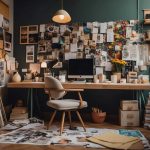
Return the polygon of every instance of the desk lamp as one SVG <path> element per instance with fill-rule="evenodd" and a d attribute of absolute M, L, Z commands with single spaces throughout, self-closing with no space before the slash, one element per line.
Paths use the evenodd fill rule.
<path fill-rule="evenodd" d="M 52 68 L 56 69 L 57 68 L 62 68 L 62 62 L 59 61 L 55 64 L 54 64 Z"/>
<path fill-rule="evenodd" d="M 47 64 L 44 60 L 41 64 L 41 68 L 45 69 L 44 70 L 44 74 L 45 74 L 47 66 Z"/>

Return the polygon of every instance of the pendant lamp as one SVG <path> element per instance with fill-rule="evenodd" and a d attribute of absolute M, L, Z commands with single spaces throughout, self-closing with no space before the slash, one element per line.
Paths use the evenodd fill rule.
<path fill-rule="evenodd" d="M 55 14 L 52 18 L 53 21 L 57 23 L 64 23 L 62 24 L 67 23 L 71 21 L 71 18 L 68 12 L 63 9 L 63 0 L 61 0 L 61 9 L 56 12 Z"/>

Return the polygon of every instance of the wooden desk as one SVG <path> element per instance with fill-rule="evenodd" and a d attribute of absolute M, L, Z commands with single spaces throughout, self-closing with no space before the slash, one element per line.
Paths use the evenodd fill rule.
<path fill-rule="evenodd" d="M 104 89 L 121 90 L 150 90 L 150 84 L 132 84 L 128 83 L 124 84 L 117 83 L 119 84 L 105 83 L 80 83 L 68 82 L 64 82 L 66 83 L 62 83 L 63 87 L 67 89 L 71 88 L 76 89 L 76 88 L 81 89 L 79 88 L 88 89 Z M 16 83 L 14 82 L 10 82 L 12 83 L 8 83 L 7 86 L 9 88 L 44 88 L 45 84 L 44 82 L 20 82 Z"/>
<path fill-rule="evenodd" d="M 145 99 L 142 100 L 143 97 L 144 99 L 143 93 L 141 90 L 150 90 L 150 84 L 129 84 L 131 83 L 122 84 L 102 83 L 80 83 L 68 82 L 64 82 L 66 83 L 62 83 L 63 87 L 67 89 L 81 89 L 79 88 L 86 89 L 98 89 L 102 90 L 103 89 L 120 90 L 136 90 L 137 92 L 136 96 L 138 97 L 136 98 L 140 100 L 138 101 L 146 101 Z M 33 89 L 43 88 L 45 87 L 45 83 L 43 82 L 20 82 L 16 83 L 14 82 L 10 82 L 12 83 L 8 83 L 7 86 L 9 88 L 27 88 L 30 94 L 31 116 L 32 118 L 33 112 Z"/>

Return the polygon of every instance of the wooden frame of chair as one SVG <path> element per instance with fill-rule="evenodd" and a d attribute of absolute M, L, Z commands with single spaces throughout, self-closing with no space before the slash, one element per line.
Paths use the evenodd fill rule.
<path fill-rule="evenodd" d="M 72 109 L 74 110 L 59 110 L 62 111 L 62 115 L 60 129 L 60 135 L 62 134 L 64 126 L 66 111 L 68 114 L 68 115 L 70 126 L 72 126 L 71 113 L 73 111 L 75 111 L 83 128 L 86 133 L 86 129 L 84 123 L 80 114 L 78 110 L 76 109 Z M 80 101 L 79 108 L 82 108 L 83 104 L 83 101 L 80 91 L 84 91 L 84 89 L 61 89 L 64 91 L 68 91 L 66 92 L 70 91 L 74 91 L 78 92 L 79 99 Z M 52 115 L 50 121 L 49 121 L 47 129 L 49 129 L 53 122 L 55 115 L 56 117 L 57 110 L 55 110 Z M 48 89 L 51 90 L 56 90 L 54 89 Z M 50 94 L 49 95 L 50 97 Z"/>

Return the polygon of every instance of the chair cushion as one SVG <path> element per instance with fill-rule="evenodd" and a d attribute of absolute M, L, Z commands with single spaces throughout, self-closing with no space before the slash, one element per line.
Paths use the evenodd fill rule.
<path fill-rule="evenodd" d="M 49 100 L 47 103 L 48 106 L 58 110 L 68 110 L 75 109 L 79 109 L 80 100 L 79 102 L 79 100 L 69 99 L 64 99 L 66 100 L 63 99 L 61 100 Z M 87 102 L 85 101 L 83 101 L 83 106 L 81 108 L 87 107 Z"/>

